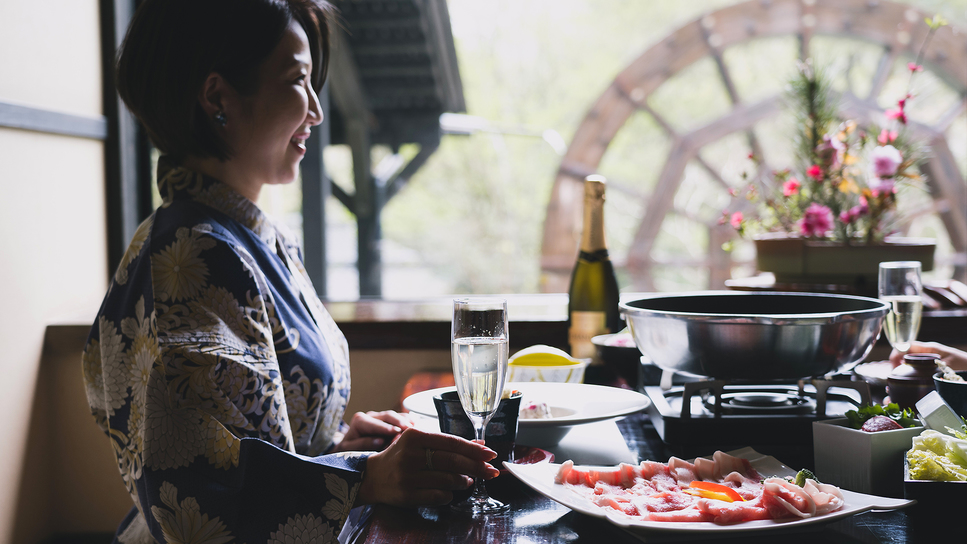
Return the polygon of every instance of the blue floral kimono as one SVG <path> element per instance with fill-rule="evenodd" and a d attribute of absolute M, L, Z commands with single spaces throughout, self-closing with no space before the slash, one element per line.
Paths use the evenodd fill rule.
<path fill-rule="evenodd" d="M 118 528 L 117 539 L 120 543 L 163 542 L 335 542 L 357 496 L 367 453 L 325 455 L 339 435 L 350 388 L 347 343 L 318 298 L 305 273 L 297 244 L 251 202 L 215 179 L 175 166 L 162 156 L 157 172 L 163 205 L 139 227 L 113 279 L 83 353 L 83 370 L 91 412 L 112 443 L 122 478 L 136 506 Z"/>

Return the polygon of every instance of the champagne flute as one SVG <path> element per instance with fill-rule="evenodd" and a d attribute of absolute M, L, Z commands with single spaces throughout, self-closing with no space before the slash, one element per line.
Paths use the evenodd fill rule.
<path fill-rule="evenodd" d="M 921 263 L 916 261 L 897 261 L 879 263 L 878 288 L 879 299 L 890 304 L 890 311 L 886 317 L 884 328 L 887 339 L 894 348 L 902 354 L 906 353 L 917 336 L 920 326 L 922 311 L 922 300 Z"/>
<path fill-rule="evenodd" d="M 507 372 L 508 358 L 508 321 L 506 300 L 494 298 L 466 298 L 454 300 L 451 334 L 452 348 L 452 364 L 456 387 L 463 408 L 474 427 L 476 439 L 483 443 L 486 428 L 500 401 Z M 452 505 L 452 509 L 473 514 L 499 512 L 510 506 L 488 496 L 482 478 L 476 478 L 472 495 L 465 500 Z"/>

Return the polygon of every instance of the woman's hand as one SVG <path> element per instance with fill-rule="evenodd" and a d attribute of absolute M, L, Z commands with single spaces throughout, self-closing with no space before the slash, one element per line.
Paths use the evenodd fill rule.
<path fill-rule="evenodd" d="M 467 489 L 473 482 L 472 478 L 492 478 L 498 475 L 499 471 L 486 462 L 496 458 L 496 452 L 482 445 L 453 435 L 423 432 L 415 428 L 408 428 L 386 450 L 372 455 L 367 460 L 366 470 L 356 504 L 382 503 L 399 506 L 440 505 L 446 504 L 453 499 L 452 491 Z"/>
<path fill-rule="evenodd" d="M 967 370 L 967 354 L 963 351 L 935 342 L 913 342 L 908 353 L 932 353 L 939 354 L 943 362 L 953 370 Z M 894 349 L 890 356 L 890 360 L 894 367 L 902 363 L 903 354 Z"/>
<path fill-rule="evenodd" d="M 381 450 L 405 430 L 413 426 L 413 423 L 409 416 L 392 411 L 386 411 L 376 412 L 356 412 L 349 423 L 349 429 L 333 450 L 334 452 L 347 451 L 377 451 Z"/>

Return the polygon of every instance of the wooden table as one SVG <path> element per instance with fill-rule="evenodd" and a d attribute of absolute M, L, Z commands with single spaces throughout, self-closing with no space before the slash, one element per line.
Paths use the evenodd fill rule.
<path fill-rule="evenodd" d="M 575 512 L 533 491 L 508 473 L 487 483 L 489 493 L 495 498 L 510 503 L 510 510 L 501 514 L 473 517 L 451 511 L 447 508 L 398 508 L 379 505 L 373 508 L 369 520 L 350 542 L 357 543 L 520 543 L 598 543 L 617 544 L 642 542 L 637 538 L 606 521 Z M 947 517 L 922 505 L 915 505 L 902 511 L 865 513 L 803 531 L 741 536 L 741 543 L 811 543 L 919 542 L 934 541 L 952 530 L 960 517 Z M 619 422 L 618 426 L 632 450 L 638 453 L 639 459 L 667 460 L 669 453 L 645 415 L 638 413 Z M 694 542 L 722 542 L 721 535 L 709 540 L 698 539 Z"/>

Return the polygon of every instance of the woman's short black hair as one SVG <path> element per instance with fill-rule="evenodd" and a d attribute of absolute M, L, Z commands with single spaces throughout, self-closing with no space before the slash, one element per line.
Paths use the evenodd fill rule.
<path fill-rule="evenodd" d="M 311 82 L 316 91 L 320 91 L 328 70 L 333 8 L 323 0 L 146 0 L 137 8 L 118 56 L 116 78 L 118 91 L 123 101 L 145 127 L 154 145 L 178 163 L 188 156 L 228 159 L 232 152 L 198 102 L 199 93 L 209 73 L 217 72 L 242 94 L 253 94 L 258 88 L 258 68 L 280 41 L 287 27 L 294 19 L 302 26 L 308 37 L 312 61 Z"/>

